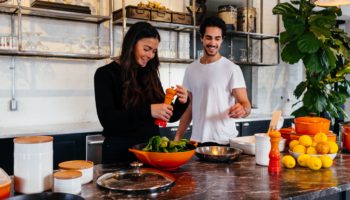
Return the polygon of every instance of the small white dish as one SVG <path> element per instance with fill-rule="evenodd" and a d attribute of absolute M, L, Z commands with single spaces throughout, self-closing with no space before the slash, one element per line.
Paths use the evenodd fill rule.
<path fill-rule="evenodd" d="M 251 136 L 246 136 L 240 137 L 230 138 L 230 147 L 237 148 L 243 150 L 243 152 L 244 154 L 255 155 L 255 143 L 256 143 L 254 134 Z M 279 144 L 279 150 L 284 152 L 286 139 L 285 139 L 281 137 L 281 140 Z"/>

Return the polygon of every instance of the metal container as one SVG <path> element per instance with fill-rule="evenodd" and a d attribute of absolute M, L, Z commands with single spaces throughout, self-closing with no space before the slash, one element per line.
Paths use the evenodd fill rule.
<path fill-rule="evenodd" d="M 243 151 L 240 149 L 223 146 L 204 146 L 200 147 L 197 147 L 195 155 L 202 160 L 212 162 L 232 162 L 236 160 L 240 155 Z"/>
<path fill-rule="evenodd" d="M 237 12 L 238 12 L 237 20 L 238 22 L 237 26 L 238 31 L 249 32 L 256 32 L 256 9 L 253 7 L 240 7 Z"/>
<path fill-rule="evenodd" d="M 47 136 L 32 136 L 28 137 L 20 137 L 14 139 L 14 187 L 16 192 L 25 193 L 27 194 L 43 192 L 52 188 L 53 157 L 53 137 Z"/>
<path fill-rule="evenodd" d="M 237 29 L 237 10 L 236 6 L 232 5 L 222 5 L 218 7 L 218 17 L 220 18 L 224 21 L 226 25 L 228 30 L 232 30 L 236 31 Z"/>

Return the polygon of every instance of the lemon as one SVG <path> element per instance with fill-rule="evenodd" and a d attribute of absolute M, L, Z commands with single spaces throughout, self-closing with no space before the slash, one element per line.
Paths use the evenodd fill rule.
<path fill-rule="evenodd" d="M 303 146 L 307 147 L 312 145 L 312 138 L 310 136 L 306 135 L 301 135 L 303 136 L 299 137 L 299 144 L 303 145 Z"/>
<path fill-rule="evenodd" d="M 328 145 L 330 149 L 329 148 L 329 153 L 334 154 L 338 152 L 339 148 L 337 144 L 338 143 L 336 143 L 332 141 L 328 141 Z"/>
<path fill-rule="evenodd" d="M 287 155 L 283 156 L 282 160 L 282 164 L 287 168 L 294 168 L 296 164 L 296 162 L 294 158 L 295 157 L 293 157 L 290 155 Z"/>
<path fill-rule="evenodd" d="M 310 169 L 314 170 L 318 170 L 322 167 L 322 163 L 321 159 L 316 156 L 314 156 L 310 157 L 307 161 L 307 165 Z"/>
<path fill-rule="evenodd" d="M 323 155 L 319 157 L 321 158 L 320 159 L 322 163 L 322 167 L 324 168 L 328 168 L 332 166 L 333 162 L 332 158 L 328 155 Z"/>
<path fill-rule="evenodd" d="M 318 143 L 314 141 L 313 141 L 311 146 L 314 147 L 316 147 Z"/>
<path fill-rule="evenodd" d="M 321 132 L 320 132 L 315 135 L 313 140 L 317 143 L 322 142 L 327 142 L 328 138 L 328 137 L 325 133 Z"/>
<path fill-rule="evenodd" d="M 305 146 L 299 144 L 299 145 L 294 146 L 292 150 L 293 152 L 303 154 L 307 151 L 306 150 Z"/>
<path fill-rule="evenodd" d="M 317 154 L 317 152 L 315 148 L 315 147 L 310 146 L 310 148 L 309 146 L 306 150 L 306 154 Z"/>
<path fill-rule="evenodd" d="M 299 141 L 297 140 L 292 140 L 289 144 L 289 149 L 292 150 L 294 146 L 298 145 L 299 143 Z"/>
<path fill-rule="evenodd" d="M 307 166 L 307 161 L 311 156 L 307 154 L 302 154 L 298 156 L 297 161 L 300 166 L 305 167 Z"/>

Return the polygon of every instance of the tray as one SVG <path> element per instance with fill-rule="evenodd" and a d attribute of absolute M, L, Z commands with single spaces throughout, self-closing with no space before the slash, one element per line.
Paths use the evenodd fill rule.
<path fill-rule="evenodd" d="M 36 0 L 31 3 L 31 7 L 47 9 L 63 11 L 72 12 L 78 13 L 91 14 L 91 10 L 90 9 L 88 6 L 83 6 L 68 4 L 54 2 L 50 2 L 41 0 Z"/>
<path fill-rule="evenodd" d="M 142 8 L 135 6 L 127 6 L 125 7 L 126 13 L 126 17 L 128 18 L 139 19 L 146 20 L 150 20 L 150 17 L 151 13 L 150 9 L 146 8 Z M 123 17 L 122 14 L 122 9 L 120 9 L 113 12 L 113 21 L 115 21 L 120 19 Z"/>

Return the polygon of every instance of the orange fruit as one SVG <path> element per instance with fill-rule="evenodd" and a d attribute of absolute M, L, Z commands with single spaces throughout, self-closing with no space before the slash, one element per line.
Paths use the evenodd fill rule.
<path fill-rule="evenodd" d="M 330 149 L 330 148 L 327 142 L 321 142 L 316 145 L 316 150 L 318 154 L 328 154 Z"/>

